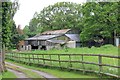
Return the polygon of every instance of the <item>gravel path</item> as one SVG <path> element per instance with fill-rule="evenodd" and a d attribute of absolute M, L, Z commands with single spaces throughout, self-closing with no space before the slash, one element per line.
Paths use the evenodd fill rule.
<path fill-rule="evenodd" d="M 30 69 L 20 66 L 7 62 L 4 62 L 8 65 L 13 66 L 23 69 L 30 70 L 40 75 L 41 76 L 42 76 L 48 80 L 62 80 L 60 79 L 59 79 L 56 77 L 52 75 L 41 71 Z"/>

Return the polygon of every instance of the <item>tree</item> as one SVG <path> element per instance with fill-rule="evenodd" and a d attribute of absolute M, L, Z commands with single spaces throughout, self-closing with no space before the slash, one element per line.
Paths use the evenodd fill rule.
<path fill-rule="evenodd" d="M 37 35 L 36 34 L 41 32 L 41 29 L 38 28 L 38 25 L 39 21 L 37 17 L 38 13 L 36 11 L 32 19 L 30 20 L 29 25 L 30 26 L 26 25 L 23 30 L 23 31 L 25 35 L 25 36 L 30 37 L 35 36 L 33 35 Z"/>
<path fill-rule="evenodd" d="M 25 27 L 26 31 L 26 34 L 32 35 L 33 36 L 38 33 L 49 30 L 65 29 L 66 28 L 75 29 L 79 29 L 81 33 L 80 32 L 81 40 L 81 41 L 98 40 L 102 38 L 103 39 L 107 39 L 112 40 L 114 36 L 112 35 L 114 34 L 118 36 L 120 35 L 120 29 L 119 18 L 120 18 L 118 13 L 119 13 L 120 9 L 119 11 L 120 6 L 120 2 L 89 2 L 82 5 L 82 6 L 79 4 L 68 2 L 59 2 L 57 3 L 44 8 L 40 13 L 35 13 L 35 14 L 32 20 L 30 21 L 29 26 L 27 26 Z"/>
<path fill-rule="evenodd" d="M 2 7 L 2 10 L 0 7 L 0 12 L 2 12 L 1 15 L 2 13 L 2 17 L 0 16 L 1 19 L 0 20 L 2 20 L 2 25 L 0 25 L 0 29 L 1 31 L 0 36 L 2 34 L 1 38 L 2 36 L 2 41 L 1 39 L 2 43 L 1 46 L 2 44 L 2 51 L 0 53 L 0 73 L 4 71 L 5 71 L 5 61 L 4 63 L 5 55 L 5 50 L 6 48 L 10 48 L 11 44 L 10 42 L 11 42 L 12 37 L 11 36 L 15 33 L 11 31 L 13 30 L 13 25 L 12 23 L 15 21 L 13 21 L 13 17 L 17 9 L 18 3 L 16 0 L 14 3 L 13 3 L 8 0 L 8 2 L 3 2 L 1 3 Z"/>
<path fill-rule="evenodd" d="M 83 22 L 82 23 L 84 27 L 82 30 L 81 34 L 80 34 L 83 41 L 89 40 L 93 40 L 98 38 L 99 39 L 100 37 L 105 38 L 112 38 L 113 36 L 113 34 L 115 30 L 119 30 L 118 25 L 119 25 L 118 20 L 118 4 L 117 2 L 111 3 L 113 2 L 89 2 L 82 6 L 83 18 L 82 16 L 83 20 L 82 18 Z"/>
<path fill-rule="evenodd" d="M 13 20 L 14 15 L 17 10 L 18 6 L 18 2 L 17 1 L 13 1 L 15 2 L 13 3 L 9 1 L 10 2 L 2 2 L 2 42 L 6 47 L 10 48 L 11 46 L 11 41 L 12 43 L 11 39 L 12 41 L 12 37 L 15 33 L 14 31 L 15 27 L 15 24 Z"/>
<path fill-rule="evenodd" d="M 32 28 L 33 31 L 41 30 L 39 31 L 42 32 L 48 30 L 64 29 L 65 28 L 74 28 L 81 29 L 82 27 L 80 21 L 81 23 L 81 17 L 82 15 L 80 9 L 81 11 L 81 5 L 79 4 L 74 3 L 70 2 L 59 2 L 55 4 L 44 8 L 40 13 L 35 15 L 33 19 L 30 21 L 29 26 L 30 32 Z"/>

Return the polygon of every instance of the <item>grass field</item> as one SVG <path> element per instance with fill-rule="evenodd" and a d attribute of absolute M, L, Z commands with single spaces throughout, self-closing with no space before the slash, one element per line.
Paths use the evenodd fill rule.
<path fill-rule="evenodd" d="M 75 48 L 69 49 L 55 50 L 56 49 L 52 50 L 42 51 L 39 50 L 23 52 L 22 53 L 26 53 L 30 54 L 28 53 L 41 54 L 85 54 L 83 53 L 87 54 L 85 53 L 90 54 L 100 54 L 111 55 L 115 56 L 114 55 L 118 56 L 118 48 L 111 45 L 106 45 L 96 48 L 97 47 L 88 48 L 87 47 L 81 48 Z M 103 64 L 108 64 L 116 66 L 118 66 L 118 59 L 107 58 L 103 58 L 102 61 Z M 108 73 L 117 74 L 118 76 L 118 70 L 117 68 L 107 67 L 103 67 L 102 70 L 103 68 L 103 72 Z M 84 64 L 86 70 L 94 70 L 98 71 L 99 70 L 99 66 L 88 64 Z M 94 57 L 86 56 L 84 57 L 84 61 L 98 63 L 98 57 Z M 82 68 L 82 64 L 81 63 L 77 64 L 79 63 L 72 63 L 72 65 L 73 68 L 81 69 Z M 81 56 L 72 56 L 71 59 L 74 60 L 80 61 L 81 60 Z M 61 61 L 61 65 L 62 67 L 66 67 L 72 66 L 70 65 L 68 64 L 70 63 L 62 62 Z M 63 56 L 62 55 L 61 60 L 67 60 L 70 58 L 67 56 Z M 55 55 L 51 56 L 51 60 L 52 59 L 58 60 L 58 56 L 53 56 Z M 52 65 L 57 66 L 59 65 L 59 62 L 52 62 Z M 33 59 L 30 59 L 31 62 L 36 63 L 38 62 L 38 60 L 34 60 L 33 62 Z M 50 65 L 51 64 L 50 61 L 46 61 L 45 63 Z M 29 62 L 29 60 L 23 59 L 21 59 L 22 61 Z M 40 63 L 43 64 L 43 60 L 39 60 L 39 64 Z M 45 56 L 43 56 L 47 59 L 50 57 L 47 55 Z M 26 57 L 28 57 L 23 54 L 22 56 Z M 39 58 L 42 58 L 42 56 L 39 56 Z M 32 55 L 29 56 L 32 58 Z M 33 56 L 36 57 L 38 56 Z"/>
<path fill-rule="evenodd" d="M 56 49 L 44 51 L 45 50 L 37 50 L 31 51 L 27 51 L 29 54 L 29 52 L 32 53 L 37 53 L 44 54 L 44 53 L 48 54 L 46 53 L 51 54 L 62 54 L 66 53 L 71 54 L 82 54 L 86 53 L 89 54 L 87 53 L 92 54 L 101 54 L 114 55 L 118 55 L 118 47 L 116 47 L 112 45 L 103 45 L 105 46 L 98 47 L 94 47 L 90 48 L 86 47 L 80 48 L 72 48 L 57 50 Z"/>

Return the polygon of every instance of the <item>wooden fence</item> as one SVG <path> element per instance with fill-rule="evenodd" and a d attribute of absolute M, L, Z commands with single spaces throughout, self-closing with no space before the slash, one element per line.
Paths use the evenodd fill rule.
<path fill-rule="evenodd" d="M 117 69 L 117 72 L 120 68 L 120 65 L 116 64 L 118 65 L 110 64 L 109 63 L 107 64 L 102 62 L 103 60 L 103 58 L 108 58 L 112 59 L 111 62 L 113 59 L 117 59 L 115 60 L 118 61 L 120 60 L 120 56 L 112 56 L 108 55 L 94 54 L 42 54 L 26 53 L 7 53 L 6 56 L 7 59 L 15 60 L 16 61 L 21 62 L 21 61 L 26 63 L 29 64 L 35 64 L 43 66 L 58 67 L 62 69 L 64 68 L 67 69 L 72 70 L 76 70 L 83 71 L 83 73 L 88 72 L 92 72 L 102 75 L 102 74 L 115 77 L 118 78 L 120 78 L 120 77 L 119 73 L 114 74 L 114 73 L 104 72 L 104 68 L 102 67 L 109 67 L 113 69 Z M 99 68 L 96 70 L 92 69 L 92 70 L 88 68 L 89 69 L 85 68 L 88 66 L 85 66 L 86 64 L 93 65 L 97 66 Z M 84 60 L 88 57 L 93 57 L 92 60 L 93 58 L 93 62 L 87 61 Z M 78 66 L 79 67 L 74 67 L 71 65 L 76 64 L 76 66 L 81 63 L 80 67 Z M 81 57 L 77 59 L 74 58 L 74 59 L 71 57 Z M 98 57 L 96 58 L 95 59 L 95 63 L 94 61 L 94 57 Z M 67 65 L 66 64 L 70 64 L 65 67 L 64 65 Z M 97 58 L 97 62 L 96 60 Z M 64 64 L 62 64 L 63 62 Z M 62 58 L 63 57 L 65 58 Z"/>

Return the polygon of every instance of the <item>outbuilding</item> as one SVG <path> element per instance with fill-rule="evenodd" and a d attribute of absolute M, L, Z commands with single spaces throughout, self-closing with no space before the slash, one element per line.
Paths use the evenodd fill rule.
<path fill-rule="evenodd" d="M 46 31 L 40 34 L 38 34 L 33 37 L 25 39 L 25 44 L 22 48 L 24 49 L 22 50 L 29 50 L 36 49 L 43 50 L 41 49 L 45 50 L 54 49 L 52 48 L 60 49 L 66 47 L 73 48 L 80 47 L 80 41 L 79 30 L 65 29 L 61 30 L 47 31 Z"/>

